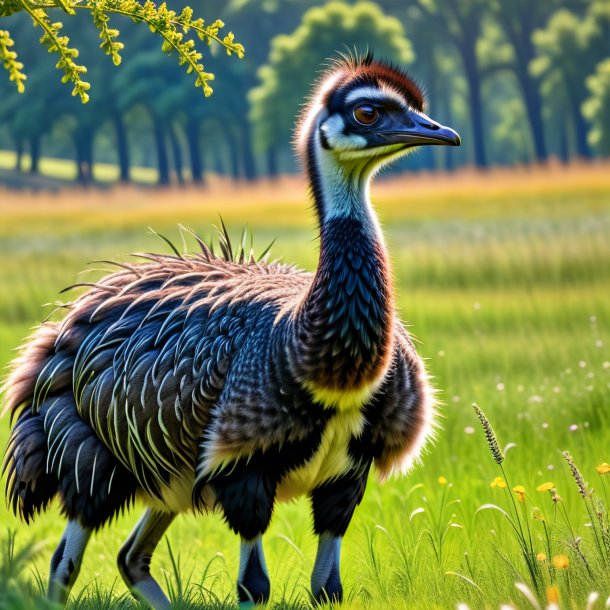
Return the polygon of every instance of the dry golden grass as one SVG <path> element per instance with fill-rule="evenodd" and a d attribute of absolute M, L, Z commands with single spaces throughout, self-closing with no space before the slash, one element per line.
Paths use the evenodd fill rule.
<path fill-rule="evenodd" d="M 228 222 L 256 226 L 276 225 L 287 227 L 307 226 L 312 223 L 313 215 L 307 202 L 306 187 L 303 177 L 283 177 L 275 181 L 263 180 L 253 183 L 235 183 L 217 178 L 210 179 L 208 186 L 160 189 L 122 186 L 103 190 L 73 188 L 54 193 L 0 190 L 1 232 L 35 230 L 42 215 L 45 228 L 49 220 L 56 221 L 58 231 L 62 230 L 62 221 L 78 222 L 79 226 L 129 227 L 135 224 L 161 224 L 194 221 L 216 221 L 220 213 Z M 506 215 L 549 216 L 563 216 L 582 213 L 584 194 L 588 212 L 597 212 L 608 207 L 608 195 L 610 187 L 610 162 L 595 163 L 500 169 L 483 172 L 467 169 L 452 173 L 423 173 L 380 179 L 373 187 L 372 192 L 382 219 L 389 221 L 413 219 L 502 217 Z"/>

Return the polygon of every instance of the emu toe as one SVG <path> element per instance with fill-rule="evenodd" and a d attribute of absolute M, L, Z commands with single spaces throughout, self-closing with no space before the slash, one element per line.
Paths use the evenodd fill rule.
<path fill-rule="evenodd" d="M 332 603 L 330 604 L 341 603 L 343 600 L 343 591 L 338 568 L 333 567 L 329 575 L 325 584 L 317 590 L 312 591 L 313 599 L 315 605 Z"/>
<path fill-rule="evenodd" d="M 242 541 L 240 563 L 240 571 L 237 588 L 238 598 L 241 609 L 255 604 L 263 604 L 267 603 L 270 597 L 270 582 L 262 549 L 262 543 L 259 537 L 255 542 L 248 542 Z"/>
<path fill-rule="evenodd" d="M 343 592 L 339 569 L 341 538 L 326 534 L 320 536 L 317 555 L 311 579 L 312 596 L 314 603 L 318 604 L 331 603 L 340 603 L 343 599 Z"/>

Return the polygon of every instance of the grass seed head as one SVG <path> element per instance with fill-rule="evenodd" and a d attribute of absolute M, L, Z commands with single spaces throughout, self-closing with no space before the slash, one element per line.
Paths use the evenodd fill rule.
<path fill-rule="evenodd" d="M 473 402 L 473 408 L 483 428 L 487 443 L 489 447 L 495 462 L 499 465 L 504 461 L 504 455 L 500 447 L 494 430 L 491 424 L 481 409 Z"/>
<path fill-rule="evenodd" d="M 576 482 L 580 495 L 585 499 L 590 493 L 588 486 L 578 468 L 575 464 L 571 455 L 568 451 L 564 451 L 562 454 L 564 458 L 567 462 L 573 477 Z"/>

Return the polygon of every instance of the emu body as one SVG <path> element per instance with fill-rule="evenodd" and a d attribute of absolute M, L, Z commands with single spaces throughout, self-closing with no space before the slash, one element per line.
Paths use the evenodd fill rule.
<path fill-rule="evenodd" d="M 177 513 L 219 510 L 242 541 L 237 591 L 240 602 L 266 602 L 270 591 L 261 538 L 267 528 L 276 502 L 305 494 L 311 498 L 314 526 L 320 542 L 311 581 L 315 600 L 342 599 L 339 561 L 341 539 L 363 494 L 373 464 L 383 478 L 408 469 L 433 429 L 434 403 L 423 364 L 395 311 L 389 264 L 383 238 L 368 196 L 368 184 L 373 170 L 422 143 L 460 144 L 458 135 L 424 116 L 422 95 L 406 74 L 368 57 L 339 63 L 323 76 L 301 121 L 297 142 L 308 175 L 320 225 L 320 260 L 314 275 L 278 263 L 236 262 L 216 256 L 202 243 L 202 253 L 185 256 L 146 255 L 146 263 L 123 265 L 75 300 L 63 321 L 44 323 L 28 341 L 5 385 L 5 400 L 14 421 L 4 461 L 8 473 L 7 498 L 27 522 L 58 495 L 69 523 L 51 564 L 49 596 L 64 602 L 75 580 L 90 535 L 138 497 L 149 507 L 118 555 L 119 571 L 134 594 L 158 610 L 168 608 L 169 601 L 149 571 L 152 552 Z"/>

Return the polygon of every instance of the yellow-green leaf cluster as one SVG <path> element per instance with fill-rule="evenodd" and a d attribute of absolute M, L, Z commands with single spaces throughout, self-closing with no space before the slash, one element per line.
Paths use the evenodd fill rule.
<path fill-rule="evenodd" d="M 49 53 L 56 53 L 59 57 L 55 67 L 64 72 L 62 83 L 72 82 L 74 86 L 72 96 L 78 95 L 83 103 L 87 103 L 89 99 L 88 91 L 91 84 L 80 77 L 87 72 L 87 68 L 83 65 L 76 63 L 79 53 L 78 49 L 69 47 L 69 37 L 60 33 L 64 24 L 60 22 L 51 22 L 46 12 L 42 9 L 32 9 L 28 6 L 25 10 L 29 13 L 35 25 L 40 27 L 43 31 L 40 41 L 47 49 Z"/>
<path fill-rule="evenodd" d="M 67 15 L 74 15 L 78 9 L 90 11 L 101 40 L 100 48 L 110 57 L 115 65 L 120 65 L 123 45 L 118 39 L 119 31 L 110 26 L 110 15 L 115 14 L 130 17 L 134 22 L 147 24 L 151 32 L 161 35 L 163 52 L 177 55 L 179 65 L 185 66 L 187 73 L 195 75 L 195 86 L 202 89 L 205 96 L 209 96 L 213 91 L 209 84 L 214 78 L 214 74 L 205 71 L 202 61 L 203 54 L 197 48 L 195 39 L 210 45 L 213 41 L 223 46 L 228 55 L 236 54 L 241 59 L 244 54 L 244 47 L 235 41 L 232 31 L 223 37 L 220 33 L 225 24 L 221 20 L 217 20 L 208 25 L 200 18 L 194 19 L 192 8 L 186 7 L 179 13 L 168 8 L 165 1 L 158 6 L 151 0 L 141 3 L 137 0 L 1 0 L 0 5 L 0 18 L 22 10 L 29 14 L 35 25 L 42 28 L 43 34 L 40 40 L 50 53 L 56 53 L 59 57 L 56 67 L 64 72 L 62 81 L 74 83 L 73 95 L 79 95 L 84 104 L 88 101 L 90 84 L 82 79 L 87 67 L 77 64 L 78 50 L 69 46 L 69 37 L 61 33 L 63 23 L 51 21 L 47 11 L 54 8 L 62 9 Z M 22 71 L 23 66 L 12 49 L 13 42 L 8 31 L 0 31 L 0 56 L 11 80 L 15 82 L 20 93 L 24 90 L 25 75 Z"/>
<path fill-rule="evenodd" d="M 17 53 L 13 50 L 14 42 L 11 38 L 9 32 L 4 30 L 0 30 L 0 60 L 2 60 L 4 67 L 8 72 L 10 80 L 14 82 L 19 92 L 23 92 L 25 88 L 24 80 L 28 77 L 22 72 L 23 64 L 17 60 Z"/>
<path fill-rule="evenodd" d="M 119 30 L 108 27 L 110 18 L 107 13 L 103 11 L 98 3 L 94 3 L 92 7 L 92 14 L 94 25 L 99 31 L 99 37 L 102 41 L 100 47 L 104 52 L 112 58 L 114 65 L 119 66 L 122 60 L 120 53 L 124 46 L 121 42 L 117 40 L 119 34 Z"/>

